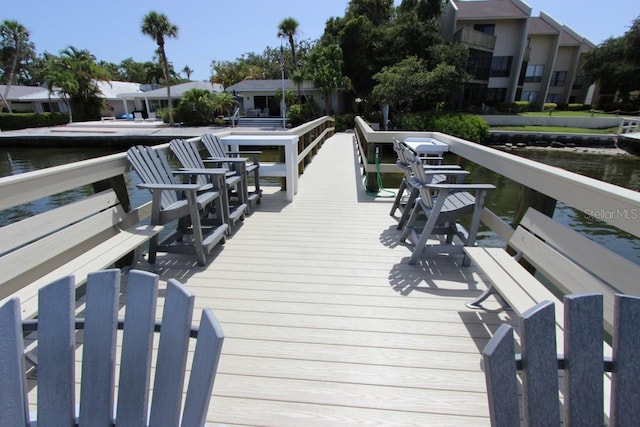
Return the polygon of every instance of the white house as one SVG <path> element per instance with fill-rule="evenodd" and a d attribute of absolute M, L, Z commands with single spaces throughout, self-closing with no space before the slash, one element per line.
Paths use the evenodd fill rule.
<path fill-rule="evenodd" d="M 290 91 L 297 95 L 299 90 L 302 97 L 303 102 L 309 102 L 312 100 L 316 103 L 323 114 L 333 114 L 344 110 L 344 101 L 343 96 L 344 91 L 340 90 L 331 92 L 330 106 L 327 106 L 322 91 L 309 82 L 304 82 L 299 89 L 295 84 L 291 79 L 285 79 L 283 80 L 276 79 L 272 80 L 245 80 L 235 84 L 226 88 L 226 92 L 234 94 L 239 102 L 241 111 L 248 117 L 281 117 L 281 99 L 276 98 L 276 94 L 282 92 L 283 88 L 285 92 Z"/>
<path fill-rule="evenodd" d="M 128 114 L 134 111 L 145 111 L 146 113 L 153 112 L 160 108 L 167 107 L 167 90 L 165 86 L 151 90 L 145 91 L 122 92 L 117 95 L 125 110 L 124 114 Z M 223 92 L 224 88 L 221 84 L 202 81 L 191 81 L 171 86 L 170 90 L 172 102 L 174 106 L 178 104 L 185 92 L 194 89 L 203 89 L 215 94 Z"/>

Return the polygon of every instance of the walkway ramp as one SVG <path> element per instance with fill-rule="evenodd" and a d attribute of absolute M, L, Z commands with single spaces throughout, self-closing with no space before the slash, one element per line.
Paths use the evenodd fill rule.
<path fill-rule="evenodd" d="M 374 198 L 364 193 L 353 135 L 342 133 L 329 138 L 301 177 L 294 203 L 286 203 L 284 192 L 267 187 L 262 203 L 205 267 L 198 267 L 191 258 L 159 254 L 158 265 L 164 278 L 176 277 L 196 294 L 196 305 L 213 307 L 226 336 L 207 423 L 211 425 L 335 426 L 340 425 L 468 425 L 490 425 L 483 373 L 480 368 L 480 352 L 494 331 L 509 316 L 502 312 L 471 311 L 463 305 L 486 287 L 474 267 L 462 267 L 448 258 L 424 260 L 414 266 L 407 265 L 412 250 L 397 243 L 396 221 L 388 215 L 393 198 Z"/>

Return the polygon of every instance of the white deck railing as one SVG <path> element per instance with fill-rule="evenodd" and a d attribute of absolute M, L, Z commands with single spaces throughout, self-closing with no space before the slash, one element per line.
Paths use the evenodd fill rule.
<path fill-rule="evenodd" d="M 421 136 L 435 138 L 448 144 L 450 152 L 545 195 L 583 212 L 592 213 L 606 212 L 611 214 L 599 215 L 603 221 L 640 238 L 640 193 L 551 166 L 448 135 L 435 132 L 390 132 L 374 131 L 362 118 L 356 117 L 356 131 L 359 137 L 362 163 L 365 171 L 369 173 L 376 173 L 376 166 L 370 159 L 375 151 L 376 146 L 390 146 L 394 138 L 401 140 L 409 136 Z M 395 164 L 380 164 L 380 171 L 384 173 L 402 173 Z M 501 233 L 494 224 L 488 224 L 499 236 Z"/>

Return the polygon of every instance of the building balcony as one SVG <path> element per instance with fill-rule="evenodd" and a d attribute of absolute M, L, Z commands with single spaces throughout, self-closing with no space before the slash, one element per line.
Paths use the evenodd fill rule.
<path fill-rule="evenodd" d="M 471 28 L 463 27 L 454 34 L 454 40 L 468 45 L 473 48 L 478 49 L 493 51 L 495 47 L 496 40 L 496 36 L 487 34 L 474 30 Z"/>

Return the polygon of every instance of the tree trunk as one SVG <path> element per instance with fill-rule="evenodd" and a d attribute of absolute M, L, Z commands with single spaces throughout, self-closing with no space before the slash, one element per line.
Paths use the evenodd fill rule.
<path fill-rule="evenodd" d="M 163 70 L 165 81 L 167 85 L 168 110 L 170 126 L 173 126 L 174 124 L 172 103 L 171 94 L 170 90 L 171 84 L 169 76 L 169 68 L 164 46 L 163 44 L 159 44 L 160 51 L 162 64 L 163 66 Z"/>

